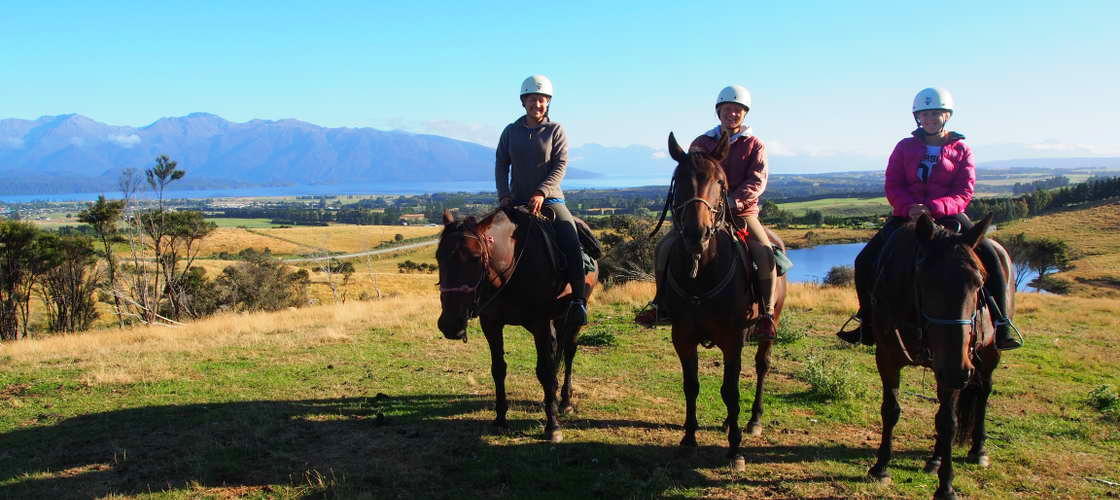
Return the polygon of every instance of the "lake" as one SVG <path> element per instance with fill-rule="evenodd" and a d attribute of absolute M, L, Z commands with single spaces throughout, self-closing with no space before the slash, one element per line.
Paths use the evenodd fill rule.
<path fill-rule="evenodd" d="M 822 245 L 814 247 L 788 250 L 787 254 L 794 263 L 794 268 L 789 272 L 788 277 L 791 282 L 810 283 L 820 283 L 827 274 L 830 269 L 836 266 L 854 266 L 855 258 L 863 247 L 865 243 L 850 243 L 846 244 Z M 1018 287 L 1018 291 L 1036 291 L 1031 287 L 1025 285 L 1038 276 L 1036 272 L 1030 271 L 1022 285 Z"/>

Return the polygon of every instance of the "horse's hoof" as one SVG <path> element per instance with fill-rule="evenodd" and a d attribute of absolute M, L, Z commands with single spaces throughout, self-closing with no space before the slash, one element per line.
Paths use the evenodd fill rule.
<path fill-rule="evenodd" d="M 970 463 L 976 464 L 983 468 L 986 468 L 990 466 L 990 459 L 987 453 L 982 453 L 974 455 L 968 455 L 967 460 Z"/>
<path fill-rule="evenodd" d="M 957 500 L 958 496 L 954 490 L 950 490 L 946 492 L 935 492 L 934 497 L 935 499 L 952 500 Z"/>
<path fill-rule="evenodd" d="M 888 485 L 892 483 L 892 479 L 889 472 L 876 466 L 868 471 L 868 480 L 877 483 L 884 485 Z"/>
<path fill-rule="evenodd" d="M 549 434 L 548 439 L 553 444 L 561 443 L 564 439 L 562 431 L 556 430 Z"/>
<path fill-rule="evenodd" d="M 742 455 L 738 454 L 732 459 L 732 469 L 734 472 L 741 473 L 745 472 L 746 468 L 746 463 L 745 459 Z"/>
<path fill-rule="evenodd" d="M 942 462 L 938 459 L 929 459 L 926 463 L 923 469 L 924 472 L 930 474 L 934 474 L 938 472 Z"/>
<path fill-rule="evenodd" d="M 560 414 L 565 415 L 570 414 L 575 412 L 574 406 L 570 404 L 559 407 L 561 408 L 560 409 Z"/>
<path fill-rule="evenodd" d="M 493 426 L 499 429 L 508 429 L 508 423 L 506 419 L 502 418 L 496 418 L 492 423 Z"/>
<path fill-rule="evenodd" d="M 757 437 L 762 435 L 762 425 L 758 423 L 750 422 L 748 425 L 747 430 L 748 434 L 752 436 Z"/>

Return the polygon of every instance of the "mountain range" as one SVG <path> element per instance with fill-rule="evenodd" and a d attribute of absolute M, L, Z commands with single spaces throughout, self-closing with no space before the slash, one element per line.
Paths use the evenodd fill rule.
<path fill-rule="evenodd" d="M 186 116 L 163 118 L 143 127 L 112 126 L 75 114 L 42 117 L 36 120 L 2 119 L 0 127 L 0 194 L 81 192 L 115 188 L 120 173 L 124 168 L 148 169 L 158 155 L 167 155 L 189 174 L 174 186 L 179 189 L 234 187 L 259 185 L 336 184 L 424 181 L 464 181 L 493 179 L 493 148 L 440 136 L 363 128 L 327 128 L 296 120 L 254 120 L 238 124 L 209 113 L 194 113 Z M 594 177 L 593 173 L 573 167 L 567 174 L 573 178 Z"/>
<path fill-rule="evenodd" d="M 485 181 L 492 180 L 494 149 L 480 144 L 434 135 L 366 128 L 328 128 L 293 119 L 232 122 L 210 113 L 193 113 L 185 116 L 162 118 L 144 127 L 111 126 L 77 114 L 46 116 L 33 120 L 0 118 L 0 194 L 48 194 L 115 191 L 121 171 L 127 168 L 142 170 L 153 165 L 157 155 L 168 155 L 189 174 L 171 186 L 176 190 L 288 185 L 345 185 L 382 182 Z M 639 145 L 619 147 L 586 144 L 569 149 L 568 178 L 624 177 L 668 179 L 675 165 L 661 150 Z M 769 159 L 773 174 L 810 173 L 881 170 L 886 158 L 853 155 L 823 156 L 773 154 Z M 981 162 L 983 168 L 1072 168 L 1079 167 L 1120 168 L 1120 157 L 1042 158 Z M 990 148 L 1005 158 L 1026 150 L 1019 144 Z"/>

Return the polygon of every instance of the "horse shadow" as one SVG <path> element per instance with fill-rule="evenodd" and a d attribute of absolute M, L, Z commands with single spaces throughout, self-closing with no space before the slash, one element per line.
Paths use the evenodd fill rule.
<path fill-rule="evenodd" d="M 279 495 L 305 497 L 410 497 L 495 496 L 559 498 L 578 496 L 672 497 L 681 489 L 727 486 L 729 482 L 781 492 L 781 479 L 729 478 L 703 471 L 727 466 L 721 446 L 702 446 L 697 456 L 682 459 L 678 446 L 573 441 L 554 444 L 538 439 L 542 422 L 534 418 L 510 419 L 506 430 L 491 425 L 493 403 L 488 396 L 445 394 L 378 396 L 280 401 L 246 401 L 139 407 L 84 415 L 42 425 L 35 423 L 0 435 L 0 498 L 89 498 L 116 495 L 137 495 L 174 489 L 209 495 L 214 488 L 268 495 L 274 485 L 288 485 Z M 808 457 L 860 461 L 870 458 L 872 450 L 839 446 L 772 446 L 745 448 L 752 462 L 796 462 Z M 624 429 L 628 432 L 667 428 L 662 424 L 623 419 L 582 419 L 566 418 L 565 429 Z M 826 484 L 839 478 L 830 475 L 798 479 Z M 514 406 L 538 406 L 539 402 L 511 401 Z"/>

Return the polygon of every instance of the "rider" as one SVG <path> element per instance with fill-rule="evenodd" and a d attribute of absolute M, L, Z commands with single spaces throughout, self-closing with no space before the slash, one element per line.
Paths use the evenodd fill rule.
<path fill-rule="evenodd" d="M 775 289 L 777 281 L 774 253 L 771 243 L 758 217 L 760 209 L 759 199 L 766 187 L 768 172 L 767 157 L 764 144 L 743 121 L 751 108 L 751 96 L 747 89 L 739 85 L 733 85 L 723 88 L 717 98 L 715 109 L 720 125 L 697 137 L 690 145 L 690 152 L 714 152 L 723 131 L 729 133 L 730 151 L 722 166 L 729 183 L 729 202 L 734 204 L 733 211 L 750 233 L 748 240 L 749 252 L 759 270 L 761 317 L 755 333 L 757 338 L 765 340 L 774 339 L 776 335 L 773 318 Z M 667 311 L 658 311 L 656 296 L 654 302 L 634 320 L 647 328 L 665 319 Z M 662 254 L 663 246 L 667 240 L 663 240 L 657 253 Z"/>
<path fill-rule="evenodd" d="M 500 206 L 526 205 L 532 214 L 539 214 L 543 205 L 549 207 L 554 215 L 553 223 L 559 246 L 566 259 L 566 279 L 571 287 L 571 301 L 564 321 L 582 325 L 587 323 L 584 281 L 584 271 L 579 240 L 573 217 L 567 208 L 560 187 L 567 166 L 567 144 L 566 135 L 561 125 L 550 120 L 548 113 L 553 92 L 552 82 L 544 75 L 531 75 L 521 84 L 520 99 L 525 114 L 504 128 L 496 150 L 495 177 Z"/>
<path fill-rule="evenodd" d="M 895 147 L 888 161 L 885 183 L 886 196 L 892 207 L 892 215 L 856 258 L 855 275 L 860 310 L 852 317 L 861 323 L 853 330 L 837 332 L 838 337 L 852 343 L 874 344 L 874 338 L 870 330 L 871 300 L 869 296 L 874 286 L 877 258 L 882 247 L 897 228 L 924 213 L 941 223 L 962 231 L 974 226 L 964 212 L 973 195 L 975 169 L 972 152 L 961 134 L 946 130 L 945 126 L 954 112 L 953 98 L 947 90 L 939 88 L 927 88 L 920 91 L 913 100 L 912 113 L 918 126 L 909 137 L 901 140 Z M 1010 335 L 1010 322 L 1004 313 L 1008 308 L 1008 288 L 998 251 L 990 240 L 984 238 L 976 250 L 988 273 L 984 287 L 999 308 L 990 312 L 996 328 L 996 342 L 999 349 L 1008 350 L 1020 347 L 1021 343 Z"/>

